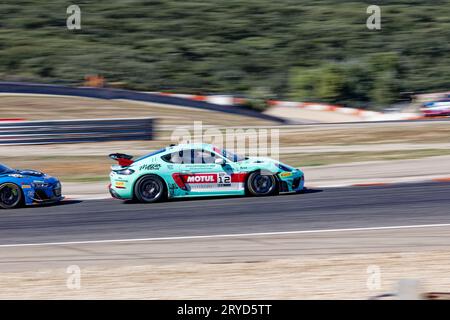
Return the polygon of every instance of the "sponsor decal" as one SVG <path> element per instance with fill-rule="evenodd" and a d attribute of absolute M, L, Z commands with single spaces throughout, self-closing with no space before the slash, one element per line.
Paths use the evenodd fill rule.
<path fill-rule="evenodd" d="M 192 175 L 188 175 L 185 177 L 184 178 L 187 183 L 192 184 L 196 184 L 213 183 L 217 183 L 217 174 L 196 174 Z"/>
<path fill-rule="evenodd" d="M 223 174 L 219 174 L 218 177 L 218 186 L 221 187 L 231 186 L 231 184 L 232 180 L 230 175 Z"/>
<path fill-rule="evenodd" d="M 178 189 L 177 185 L 173 183 L 170 183 L 169 186 L 169 190 L 172 195 L 174 193 L 176 189 Z"/>
<path fill-rule="evenodd" d="M 125 186 L 125 182 L 121 181 L 117 181 L 115 184 L 115 187 L 118 188 L 123 188 L 124 190 Z"/>
<path fill-rule="evenodd" d="M 159 170 L 161 168 L 161 164 L 148 164 L 140 166 L 139 170 Z"/>
<path fill-rule="evenodd" d="M 284 178 L 289 177 L 291 177 L 293 174 L 290 172 L 284 172 L 279 175 Z"/>
<path fill-rule="evenodd" d="M 203 169 L 207 168 L 208 169 L 212 169 L 216 166 L 213 162 L 213 164 L 205 164 L 199 163 L 201 164 L 185 164 L 186 168 L 193 169 L 199 169 L 199 168 Z"/>
<path fill-rule="evenodd" d="M 187 175 L 181 175 L 183 182 L 189 184 L 192 188 L 197 189 L 199 188 L 204 189 L 211 189 L 229 187 L 235 186 L 237 187 L 245 181 L 247 175 L 246 173 L 242 173 L 228 174 L 223 172 L 221 173 L 199 173 Z"/>

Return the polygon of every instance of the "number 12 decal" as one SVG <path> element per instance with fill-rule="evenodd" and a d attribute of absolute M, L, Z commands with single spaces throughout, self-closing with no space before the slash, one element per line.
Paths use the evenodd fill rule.
<path fill-rule="evenodd" d="M 218 185 L 221 186 L 230 186 L 231 184 L 231 176 L 227 175 L 219 175 L 218 178 Z"/>

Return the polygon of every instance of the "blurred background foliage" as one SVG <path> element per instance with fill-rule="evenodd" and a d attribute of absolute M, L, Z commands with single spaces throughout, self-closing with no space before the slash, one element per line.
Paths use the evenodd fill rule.
<path fill-rule="evenodd" d="M 0 4 L 0 78 L 4 80 L 20 80 L 81 85 L 86 74 L 101 74 L 109 83 L 120 82 L 123 87 L 149 91 L 165 91 L 192 93 L 225 93 L 256 97 L 255 105 L 249 106 L 257 109 L 264 108 L 262 101 L 266 98 L 320 101 L 372 108 L 381 108 L 399 100 L 400 92 L 448 90 L 450 85 L 450 0 L 420 1 L 416 0 L 374 1 L 316 0 L 312 1 L 282 0 L 230 0 L 186 1 L 164 0 L 139 1 L 128 0 L 90 1 L 73 1 L 3 0 Z M 366 26 L 366 7 L 372 3 L 382 7 L 382 30 L 368 30 Z M 73 3 L 79 5 L 82 11 L 81 30 L 70 31 L 66 27 L 66 8 Z"/>

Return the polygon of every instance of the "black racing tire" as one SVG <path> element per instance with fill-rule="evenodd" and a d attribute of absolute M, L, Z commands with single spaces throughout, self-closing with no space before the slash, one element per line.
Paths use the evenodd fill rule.
<path fill-rule="evenodd" d="M 11 209 L 20 207 L 23 205 L 23 201 L 24 197 L 21 188 L 17 185 L 13 183 L 4 183 L 0 185 L 0 208 L 5 209 Z"/>
<path fill-rule="evenodd" d="M 142 203 L 152 203 L 157 202 L 161 200 L 165 197 L 166 193 L 166 189 L 164 181 L 160 177 L 156 175 L 147 175 L 140 178 L 136 183 L 134 189 L 134 195 L 136 200 Z"/>
<path fill-rule="evenodd" d="M 276 177 L 272 174 L 268 173 L 261 173 L 260 171 L 256 171 L 249 174 L 246 184 L 246 188 L 249 194 L 253 196 L 265 196 L 276 195 L 278 188 L 278 181 Z"/>

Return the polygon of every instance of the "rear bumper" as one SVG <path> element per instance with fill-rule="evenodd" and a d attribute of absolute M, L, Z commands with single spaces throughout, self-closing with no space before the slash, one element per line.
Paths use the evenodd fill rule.
<path fill-rule="evenodd" d="M 110 185 L 109 187 L 109 192 L 112 197 L 116 199 L 124 200 L 124 198 L 122 198 Z"/>
<path fill-rule="evenodd" d="M 109 192 L 112 197 L 116 199 L 123 200 L 130 200 L 133 198 L 131 197 L 130 197 L 127 191 L 123 189 L 117 189 L 113 188 L 111 184 L 108 187 Z"/>
<path fill-rule="evenodd" d="M 119 175 L 115 172 L 113 170 L 110 174 L 110 182 L 108 186 L 109 193 L 113 198 L 123 200 L 129 200 L 133 199 L 134 194 L 133 189 L 134 180 L 133 176 L 129 175 Z"/>

